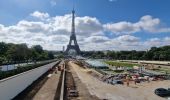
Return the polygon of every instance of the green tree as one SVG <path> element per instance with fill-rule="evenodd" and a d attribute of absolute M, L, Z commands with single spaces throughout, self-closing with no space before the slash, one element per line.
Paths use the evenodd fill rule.
<path fill-rule="evenodd" d="M 48 52 L 48 58 L 50 59 L 54 59 L 54 55 L 53 52 Z"/>
<path fill-rule="evenodd" d="M 6 44 L 4 42 L 0 42 L 0 55 L 5 55 L 5 53 L 6 53 L 8 48 Z"/>
<path fill-rule="evenodd" d="M 36 52 L 40 54 L 43 53 L 43 49 L 42 46 L 38 45 L 36 45 L 32 47 Z"/>

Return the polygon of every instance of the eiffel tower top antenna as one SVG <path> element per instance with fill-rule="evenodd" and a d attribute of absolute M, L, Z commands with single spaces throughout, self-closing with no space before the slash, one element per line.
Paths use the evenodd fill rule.
<path fill-rule="evenodd" d="M 73 4 L 72 14 L 73 12 L 75 15 L 75 5 Z"/>
<path fill-rule="evenodd" d="M 73 11 L 75 11 L 75 0 L 73 0 Z"/>
<path fill-rule="evenodd" d="M 72 16 L 72 29 L 71 34 L 75 34 L 75 12 L 74 3 L 73 1 L 73 5 Z"/>
<path fill-rule="evenodd" d="M 75 7 L 75 2 L 73 0 L 73 11 Z"/>

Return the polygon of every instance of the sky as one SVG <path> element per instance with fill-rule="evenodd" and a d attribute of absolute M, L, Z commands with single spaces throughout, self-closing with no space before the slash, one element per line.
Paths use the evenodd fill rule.
<path fill-rule="evenodd" d="M 26 43 L 30 47 L 33 45 L 42 45 L 44 49 L 49 50 L 62 50 L 63 46 L 67 46 L 69 40 L 71 28 L 71 12 L 74 4 L 76 12 L 76 19 L 75 21 L 77 40 L 81 50 L 140 50 L 147 50 L 151 47 L 155 46 L 158 47 L 166 45 L 170 45 L 170 14 L 169 10 L 170 0 L 0 0 L 0 42 L 13 43 Z"/>

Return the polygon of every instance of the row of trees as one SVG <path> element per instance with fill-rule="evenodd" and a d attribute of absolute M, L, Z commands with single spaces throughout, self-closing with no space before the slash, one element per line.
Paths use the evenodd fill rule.
<path fill-rule="evenodd" d="M 16 44 L 8 43 L 0 42 L 0 64 L 13 63 L 27 62 L 30 61 L 38 61 L 43 60 L 54 59 L 54 56 L 52 52 L 47 51 L 43 50 L 43 48 L 39 45 L 32 46 L 31 48 L 28 48 L 26 44 Z"/>
<path fill-rule="evenodd" d="M 165 46 L 161 47 L 152 47 L 150 50 L 146 51 L 138 51 L 134 50 L 130 51 L 86 51 L 82 52 L 82 55 L 86 56 L 84 57 L 99 58 L 106 58 L 113 59 L 128 60 L 170 60 L 170 46 Z"/>

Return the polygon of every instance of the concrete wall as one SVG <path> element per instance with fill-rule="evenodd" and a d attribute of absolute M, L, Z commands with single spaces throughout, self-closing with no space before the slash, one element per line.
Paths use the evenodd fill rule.
<path fill-rule="evenodd" d="M 13 98 L 21 92 L 27 87 L 34 81 L 37 79 L 46 72 L 58 62 L 54 62 L 49 64 L 48 64 L 38 68 L 22 73 L 8 78 L 1 80 L 0 81 L 0 100 L 9 100 Z"/>

